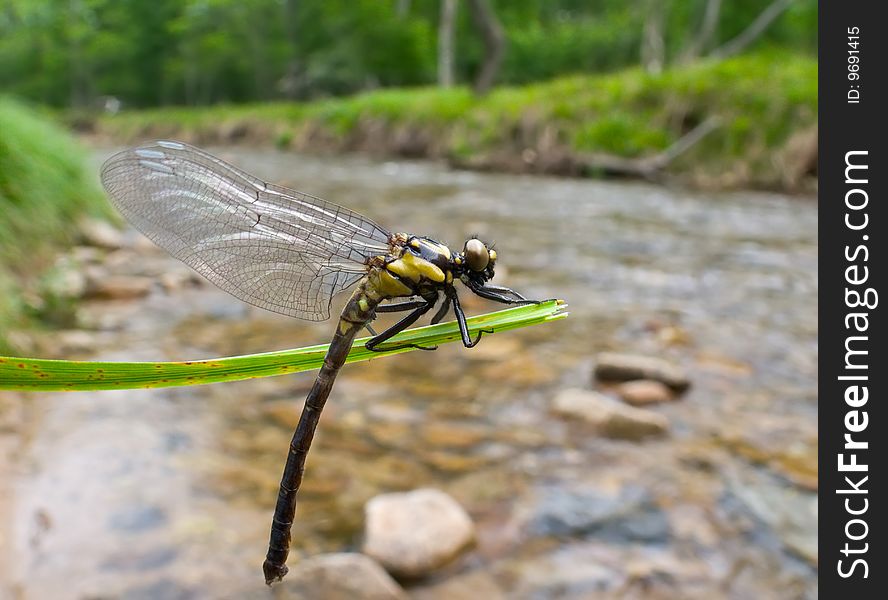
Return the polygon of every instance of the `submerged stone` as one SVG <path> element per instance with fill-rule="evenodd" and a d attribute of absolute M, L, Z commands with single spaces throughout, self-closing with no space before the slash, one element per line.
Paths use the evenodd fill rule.
<path fill-rule="evenodd" d="M 594 533 L 597 539 L 609 539 L 619 542 L 666 542 L 670 534 L 670 526 L 664 511 L 656 506 L 648 492 L 639 486 L 629 485 L 617 490 L 594 489 L 546 490 L 542 494 L 529 523 L 529 529 L 532 534 L 546 536 L 574 536 Z"/>
<path fill-rule="evenodd" d="M 662 435 L 668 432 L 670 421 L 664 416 L 648 410 L 628 406 L 597 392 L 573 388 L 560 391 L 553 399 L 551 405 L 553 412 L 564 417 L 580 419 L 591 425 L 603 436 L 637 441 L 649 437 Z"/>
<path fill-rule="evenodd" d="M 596 357 L 595 378 L 604 381 L 615 381 L 650 380 L 659 381 L 678 393 L 686 391 L 690 386 L 690 380 L 686 372 L 680 367 L 660 358 L 629 354 L 611 353 L 601 353 Z"/>

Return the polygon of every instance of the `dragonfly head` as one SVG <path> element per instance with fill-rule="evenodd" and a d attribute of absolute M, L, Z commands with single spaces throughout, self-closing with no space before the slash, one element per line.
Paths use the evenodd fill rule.
<path fill-rule="evenodd" d="M 463 251 L 457 256 L 457 261 L 464 266 L 464 275 L 470 279 L 476 280 L 483 284 L 486 281 L 492 278 L 494 274 L 494 267 L 497 256 L 496 251 L 488 247 L 487 244 L 476 238 L 472 238 L 466 241 Z"/>

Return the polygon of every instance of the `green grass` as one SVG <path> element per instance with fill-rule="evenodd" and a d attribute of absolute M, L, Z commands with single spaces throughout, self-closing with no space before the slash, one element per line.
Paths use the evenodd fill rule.
<path fill-rule="evenodd" d="M 410 148 L 412 154 L 483 164 L 491 156 L 519 157 L 526 148 L 542 154 L 555 150 L 578 157 L 591 153 L 607 153 L 627 157 L 641 157 L 661 151 L 708 117 L 718 117 L 722 125 L 671 167 L 676 172 L 707 171 L 713 173 L 740 165 L 749 171 L 749 185 L 780 185 L 779 161 L 774 160 L 792 134 L 816 126 L 817 104 L 817 62 L 811 57 L 766 51 L 719 62 L 703 61 L 652 75 L 636 68 L 609 75 L 580 75 L 519 87 L 498 88 L 486 97 L 476 98 L 466 88 L 444 89 L 433 88 L 387 89 L 353 96 L 312 102 L 168 109 L 127 112 L 98 120 L 101 131 L 128 142 L 154 137 L 177 137 L 200 143 L 244 141 L 308 150 L 366 150 L 390 154 L 407 153 L 398 141 L 406 130 L 424 140 L 421 149 Z"/>
<path fill-rule="evenodd" d="M 322 364 L 328 345 L 320 345 L 298 349 L 217 359 L 181 362 L 104 362 L 49 360 L 0 356 L 0 389 L 34 391 L 84 391 L 185 386 L 281 375 L 316 369 Z M 489 334 L 558 320 L 567 317 L 566 304 L 560 300 L 548 300 L 538 304 L 514 307 L 469 318 L 467 322 L 472 338 L 482 329 Z M 461 340 L 457 322 L 452 322 L 410 329 L 395 336 L 387 345 L 407 343 L 428 347 Z M 386 351 L 370 351 L 363 346 L 370 338 L 355 340 L 347 362 L 352 363 L 415 350 L 407 346 Z"/>
<path fill-rule="evenodd" d="M 106 215 L 108 210 L 96 177 L 86 166 L 84 159 L 85 153 L 64 130 L 42 115 L 9 98 L 0 97 L 0 215 L 0 349 L 7 348 L 3 333 L 12 328 L 20 328 L 27 312 L 22 292 L 35 284 L 52 259 L 54 249 L 70 244 L 76 236 L 76 222 L 84 215 Z"/>

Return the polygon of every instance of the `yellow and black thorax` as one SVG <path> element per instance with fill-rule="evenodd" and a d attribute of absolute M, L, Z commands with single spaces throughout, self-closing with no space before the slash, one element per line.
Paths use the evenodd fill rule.
<path fill-rule="evenodd" d="M 391 298 L 418 295 L 437 290 L 453 282 L 454 255 L 446 245 L 427 238 L 398 233 L 391 236 L 391 249 L 388 255 L 374 257 L 369 261 L 372 268 L 370 275 L 371 283 L 383 297 Z"/>

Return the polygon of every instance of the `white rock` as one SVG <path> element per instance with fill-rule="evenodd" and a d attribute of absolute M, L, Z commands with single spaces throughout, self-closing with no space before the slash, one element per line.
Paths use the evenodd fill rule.
<path fill-rule="evenodd" d="M 581 419 L 593 426 L 601 435 L 620 439 L 639 440 L 647 437 L 665 434 L 669 428 L 669 422 L 666 417 L 654 412 L 626 405 L 597 392 L 573 388 L 560 391 L 552 401 L 552 410 L 562 416 Z"/>
<path fill-rule="evenodd" d="M 468 514 L 453 498 L 443 492 L 433 489 L 420 489 L 411 492 L 380 495 L 370 500 L 365 507 L 366 523 L 363 551 L 380 562 L 391 574 L 404 577 L 421 577 L 452 561 L 475 540 L 474 526 Z"/>
<path fill-rule="evenodd" d="M 80 222 L 79 227 L 83 240 L 87 245 L 101 248 L 112 249 L 116 249 L 123 246 L 123 237 L 120 231 L 106 221 L 95 219 L 85 219 Z"/>
<path fill-rule="evenodd" d="M 87 287 L 87 278 L 81 270 L 69 266 L 56 272 L 50 279 L 47 288 L 48 292 L 63 298 L 80 298 L 86 293 Z"/>
<path fill-rule="evenodd" d="M 290 572 L 276 591 L 285 599 L 327 600 L 406 600 L 406 593 L 379 564 L 370 557 L 357 553 L 335 553 L 315 556 L 294 564 Z"/>

